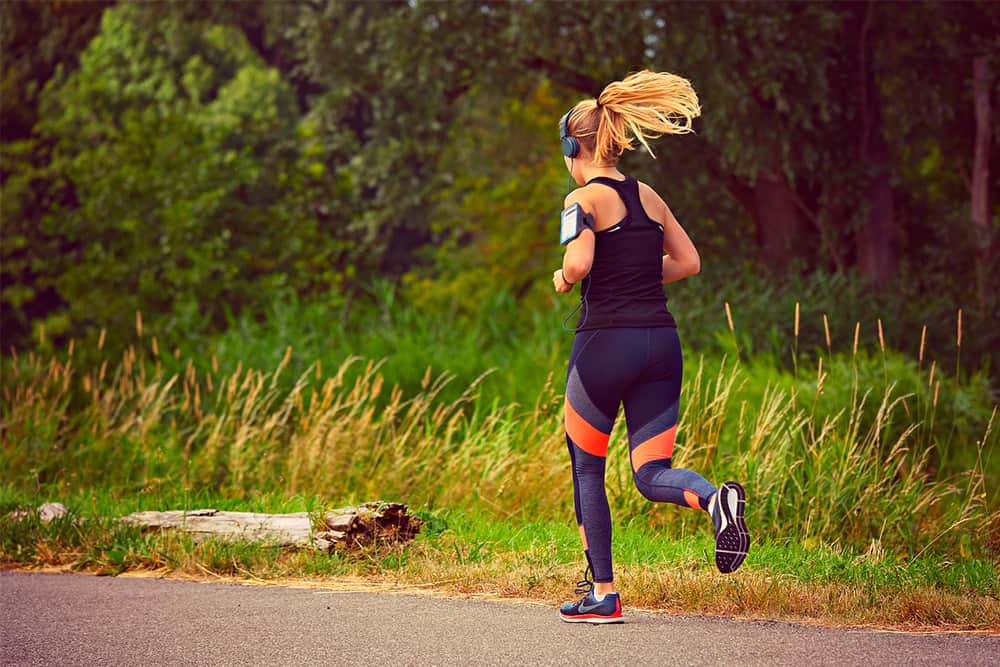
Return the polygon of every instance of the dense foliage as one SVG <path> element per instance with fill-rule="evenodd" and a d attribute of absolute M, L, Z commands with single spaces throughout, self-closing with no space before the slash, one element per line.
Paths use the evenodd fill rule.
<path fill-rule="evenodd" d="M 695 135 L 662 143 L 656 161 L 630 154 L 622 166 L 661 189 L 703 252 L 705 270 L 740 284 L 738 274 L 760 274 L 794 301 L 809 275 L 857 276 L 850 285 L 875 285 L 875 301 L 897 324 L 942 340 L 954 332 L 953 315 L 962 307 L 968 329 L 965 362 L 985 364 L 1000 343 L 995 280 L 998 217 L 994 200 L 989 225 L 970 222 L 970 180 L 975 144 L 973 60 L 996 73 L 1000 11 L 991 3 L 801 3 L 677 5 L 666 3 L 289 2 L 80 3 L 5 3 L 0 10 L 2 58 L 2 289 L 4 348 L 97 339 L 104 328 L 110 348 L 121 349 L 138 311 L 166 342 L 221 331 L 241 312 L 259 318 L 271 302 L 294 295 L 337 303 L 369 297 L 376 276 L 406 277 L 406 300 L 444 312 L 474 310 L 486 286 L 508 286 L 520 300 L 557 260 L 550 228 L 564 173 L 551 135 L 563 108 L 638 67 L 676 71 L 692 79 L 705 107 Z M 993 150 L 986 163 L 993 187 L 1000 169 Z M 815 307 L 833 311 L 837 295 Z M 764 336 L 777 311 L 753 335 Z M 996 76 L 987 87 L 996 105 Z"/>

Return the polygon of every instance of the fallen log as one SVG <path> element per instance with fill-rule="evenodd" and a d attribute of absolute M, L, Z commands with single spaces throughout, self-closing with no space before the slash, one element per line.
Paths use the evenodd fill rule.
<path fill-rule="evenodd" d="M 419 530 L 422 522 L 419 518 L 407 513 L 406 504 L 375 501 L 315 514 L 304 513 L 270 514 L 246 512 L 222 511 L 211 509 L 134 512 L 122 520 L 149 529 L 175 529 L 190 533 L 195 540 L 214 538 L 236 541 L 260 541 L 282 546 L 310 547 L 329 552 L 373 545 L 409 542 Z"/>

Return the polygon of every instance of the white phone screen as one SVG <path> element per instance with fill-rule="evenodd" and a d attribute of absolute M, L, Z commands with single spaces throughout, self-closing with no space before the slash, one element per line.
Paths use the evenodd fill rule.
<path fill-rule="evenodd" d="M 577 236 L 577 221 L 579 213 L 579 204 L 575 203 L 564 210 L 561 217 L 560 240 L 560 244 L 565 244 Z"/>

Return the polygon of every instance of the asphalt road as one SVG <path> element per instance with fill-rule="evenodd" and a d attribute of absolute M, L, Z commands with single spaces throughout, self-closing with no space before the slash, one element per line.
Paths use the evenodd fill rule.
<path fill-rule="evenodd" d="M 926 635 L 808 627 L 778 622 L 756 622 L 631 612 L 623 625 L 596 626 L 561 623 L 554 608 L 530 603 L 445 598 L 428 595 L 250 586 L 165 580 L 26 573 L 0 573 L 0 664 L 5 665 L 421 665 L 661 665 L 1000 665 L 1000 637 L 953 634 Z"/>

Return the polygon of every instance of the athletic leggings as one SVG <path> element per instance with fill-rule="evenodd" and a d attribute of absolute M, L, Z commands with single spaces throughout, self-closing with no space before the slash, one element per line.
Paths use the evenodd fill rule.
<path fill-rule="evenodd" d="M 565 410 L 566 439 L 571 459 L 576 519 L 582 530 L 595 583 L 613 581 L 611 550 L 611 519 L 604 481 L 608 442 L 620 403 L 624 403 L 633 478 L 638 489 L 649 500 L 705 509 L 716 488 L 694 471 L 671 468 L 682 376 L 682 355 L 677 329 L 670 327 L 610 328 L 578 332 L 575 337 L 568 367 Z"/>

